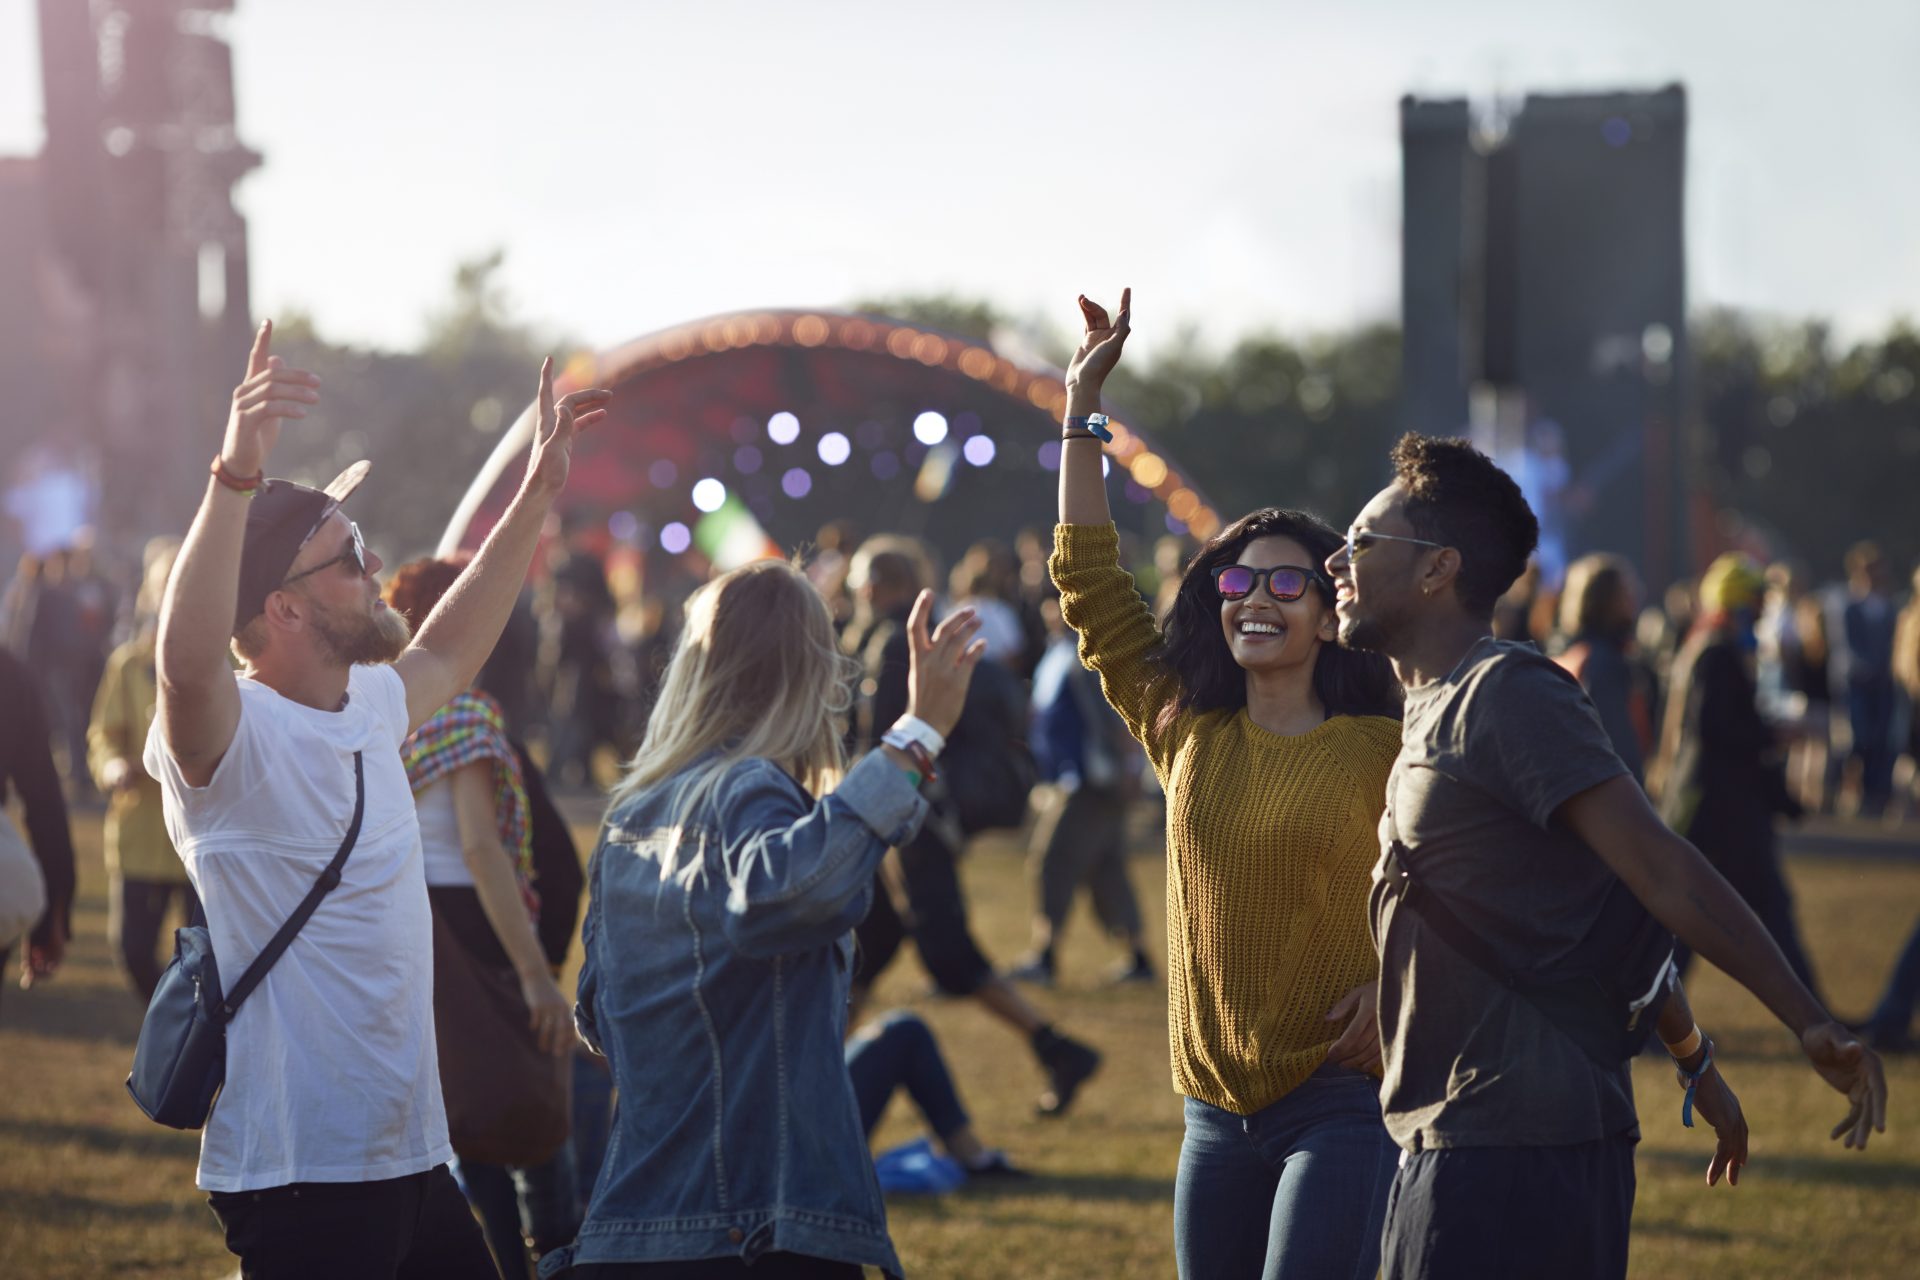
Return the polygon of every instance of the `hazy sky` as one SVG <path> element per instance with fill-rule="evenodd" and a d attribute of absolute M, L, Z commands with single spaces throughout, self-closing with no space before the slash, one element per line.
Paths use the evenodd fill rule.
<path fill-rule="evenodd" d="M 386 346 L 412 343 L 459 259 L 504 245 L 508 290 L 525 318 L 607 345 L 689 318 L 743 306 L 834 305 L 864 294 L 950 290 L 1070 321 L 1077 289 L 1108 297 L 1133 284 L 1141 346 L 1190 321 L 1221 345 L 1254 328 L 1333 328 L 1395 313 L 1398 282 L 1397 97 L 1686 84 L 1691 94 L 1690 300 L 1828 317 L 1852 334 L 1920 310 L 1919 5 L 1912 0 L 1548 3 L 1543 0 L 1407 0 L 904 4 L 465 0 L 242 0 L 225 26 L 237 51 L 240 132 L 268 161 L 240 190 L 251 225 L 256 311 L 309 308 L 328 337 Z M 40 143 L 39 76 L 32 0 L 0 0 L 0 152 L 30 152 Z"/>

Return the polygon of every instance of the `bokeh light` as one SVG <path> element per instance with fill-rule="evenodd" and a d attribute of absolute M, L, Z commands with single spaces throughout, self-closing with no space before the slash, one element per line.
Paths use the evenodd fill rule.
<path fill-rule="evenodd" d="M 1042 468 L 1048 471 L 1057 471 L 1060 466 L 1062 446 L 1059 440 L 1049 440 L 1042 443 L 1037 450 L 1037 460 Z"/>
<path fill-rule="evenodd" d="M 726 502 L 726 490 L 724 484 L 719 480 L 709 477 L 696 482 L 692 490 L 692 499 L 695 506 L 702 511 L 710 513 L 718 510 Z"/>
<path fill-rule="evenodd" d="M 685 524 L 675 521 L 664 526 L 660 533 L 660 545 L 667 553 L 676 555 L 686 551 L 691 546 L 691 532 Z"/>
<path fill-rule="evenodd" d="M 914 419 L 913 430 L 915 438 L 923 444 L 930 446 L 941 443 L 948 435 L 948 423 L 946 418 L 938 412 L 929 410 L 921 413 Z"/>
<path fill-rule="evenodd" d="M 796 415 L 787 411 L 780 411 L 771 416 L 767 425 L 768 436 L 775 444 L 788 445 L 798 439 L 800 432 L 800 424 Z"/>
<path fill-rule="evenodd" d="M 671 459 L 661 458 L 655 460 L 649 465 L 647 473 L 650 482 L 657 488 L 664 489 L 672 487 L 678 479 L 678 467 Z"/>
<path fill-rule="evenodd" d="M 993 461 L 997 449 L 992 439 L 985 435 L 973 435 L 965 441 L 962 451 L 967 462 L 976 467 L 985 467 Z"/>
<path fill-rule="evenodd" d="M 734 451 L 733 460 L 735 469 L 743 474 L 750 475 L 758 472 L 763 464 L 763 457 L 759 449 L 750 445 L 744 445 Z"/>
<path fill-rule="evenodd" d="M 619 541 L 632 543 L 640 534 L 640 521 L 631 511 L 619 510 L 609 516 L 607 524 L 609 535 Z"/>
<path fill-rule="evenodd" d="M 796 499 L 803 498 L 811 491 L 812 485 L 811 475 L 803 468 L 795 467 L 784 473 L 781 483 L 782 489 L 788 497 Z"/>
<path fill-rule="evenodd" d="M 900 473 L 901 465 L 898 456 L 891 451 L 881 451 L 873 455 L 870 466 L 873 474 L 879 480 L 891 480 Z"/>
<path fill-rule="evenodd" d="M 816 448 L 821 461 L 829 466 L 839 466 L 847 460 L 851 452 L 851 446 L 847 436 L 837 431 L 830 431 L 822 436 Z"/>

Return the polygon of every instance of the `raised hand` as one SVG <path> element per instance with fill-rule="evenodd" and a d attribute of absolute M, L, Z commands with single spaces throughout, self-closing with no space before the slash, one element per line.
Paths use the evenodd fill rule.
<path fill-rule="evenodd" d="M 915 600 L 909 619 L 910 664 L 908 713 L 924 721 L 944 736 L 949 735 L 960 717 L 973 672 L 986 648 L 985 638 L 975 638 L 982 624 L 972 609 L 959 609 L 928 634 L 934 594 L 923 590 Z"/>
<path fill-rule="evenodd" d="M 1878 1056 L 1835 1021 L 1810 1026 L 1802 1036 L 1803 1049 L 1814 1069 L 1831 1087 L 1849 1097 L 1850 1108 L 1846 1118 L 1831 1131 L 1832 1139 L 1844 1139 L 1845 1147 L 1865 1150 L 1871 1131 L 1885 1132 L 1886 1084 L 1883 1066 Z"/>
<path fill-rule="evenodd" d="M 307 371 L 288 369 L 280 358 L 269 353 L 273 327 L 270 319 L 260 326 L 250 351 L 245 378 L 235 390 L 221 456 L 228 471 L 243 477 L 261 473 L 277 440 L 283 418 L 305 418 L 307 408 L 318 402 L 319 376 Z"/>
<path fill-rule="evenodd" d="M 551 496 L 563 489 L 569 473 L 571 450 L 577 435 L 605 418 L 612 392 L 604 389 L 587 389 L 570 392 L 555 405 L 551 357 L 547 357 L 541 366 L 537 399 L 539 415 L 526 481 L 527 487 Z"/>
<path fill-rule="evenodd" d="M 1085 333 L 1069 364 L 1065 379 L 1069 390 L 1096 394 L 1119 360 L 1130 329 L 1130 288 L 1123 289 L 1118 315 L 1110 320 L 1106 310 L 1082 294 L 1078 299 L 1085 327 Z"/>

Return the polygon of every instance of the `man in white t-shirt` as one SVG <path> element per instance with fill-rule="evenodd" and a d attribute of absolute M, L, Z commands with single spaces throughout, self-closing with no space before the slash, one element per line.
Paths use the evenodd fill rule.
<path fill-rule="evenodd" d="M 318 399 L 318 378 L 270 356 L 271 322 L 258 332 L 206 493 L 175 566 L 159 621 L 157 717 L 144 754 L 147 770 L 163 784 L 167 825 L 202 902 L 222 972 L 237 977 L 293 912 L 340 846 L 354 810 L 354 753 L 361 752 L 365 782 L 364 822 L 339 882 L 228 1026 L 226 1083 L 204 1131 L 198 1178 L 249 1278 L 495 1276 L 482 1236 L 454 1182 L 433 1035 L 431 930 L 417 819 L 398 749 L 406 734 L 472 681 L 497 639 L 523 581 L 546 513 L 565 483 L 575 434 L 604 416 L 607 391 L 578 391 L 554 402 L 550 360 L 540 372 L 538 425 L 526 477 L 500 523 L 416 637 L 382 601 L 375 578 L 381 566 L 339 507 L 368 471 L 360 462 L 322 491 L 263 476 L 283 419 L 301 418 Z M 236 678 L 228 647 L 246 664 Z"/>

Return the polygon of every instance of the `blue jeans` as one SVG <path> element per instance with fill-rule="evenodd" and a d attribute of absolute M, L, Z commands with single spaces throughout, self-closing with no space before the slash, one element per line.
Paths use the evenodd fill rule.
<path fill-rule="evenodd" d="M 1192 1098 L 1185 1099 L 1186 1127 L 1175 1188 L 1175 1250 L 1181 1280 L 1371 1279 L 1377 1270 L 1388 1196 L 1399 1153 L 1383 1126 L 1376 1079 L 1327 1064 L 1288 1094 L 1251 1116 L 1240 1116 Z"/>
<path fill-rule="evenodd" d="M 480 1217 L 482 1230 L 504 1276 L 517 1280 L 527 1274 L 527 1247 L 530 1242 L 536 1257 L 572 1242 L 581 1223 L 574 1182 L 574 1154 L 570 1142 L 543 1165 L 521 1168 L 456 1160 L 452 1168 L 466 1196 Z"/>
<path fill-rule="evenodd" d="M 921 1019 L 910 1013 L 897 1010 L 861 1027 L 846 1043 L 846 1061 L 865 1132 L 870 1136 L 896 1089 L 904 1086 L 936 1136 L 945 1140 L 970 1123 L 932 1032 Z"/>

